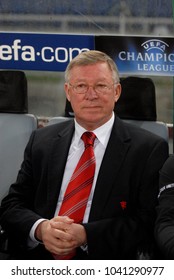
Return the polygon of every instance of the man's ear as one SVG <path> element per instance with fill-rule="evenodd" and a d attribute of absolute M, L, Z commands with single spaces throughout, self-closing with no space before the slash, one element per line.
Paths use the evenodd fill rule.
<path fill-rule="evenodd" d="M 67 98 L 69 102 L 70 100 L 69 87 L 68 83 L 65 83 L 64 86 L 64 90 L 66 94 L 66 98 Z"/>
<path fill-rule="evenodd" d="M 117 102 L 120 97 L 121 93 L 122 90 L 121 85 L 119 82 L 116 86 L 115 91 L 115 102 Z"/>

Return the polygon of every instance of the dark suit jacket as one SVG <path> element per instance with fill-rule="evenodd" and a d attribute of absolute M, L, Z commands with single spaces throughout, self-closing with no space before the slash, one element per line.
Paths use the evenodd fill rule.
<path fill-rule="evenodd" d="M 108 144 L 99 173 L 97 181 L 88 223 L 84 225 L 87 233 L 88 249 L 88 256 L 85 252 L 85 258 L 90 259 L 136 259 L 137 255 L 137 251 L 147 251 L 152 242 L 153 236 L 153 230 L 158 190 L 158 172 L 161 167 L 168 156 L 168 145 L 163 139 L 146 131 L 122 122 L 118 117 L 116 117 Z M 12 241 L 13 246 L 17 245 L 17 251 L 23 250 L 24 253 L 29 232 L 33 224 L 40 218 L 44 218 L 51 219 L 54 214 L 62 180 L 64 170 L 69 149 L 74 131 L 74 124 L 73 119 L 69 121 L 39 129 L 33 133 L 26 148 L 24 161 L 18 175 L 17 182 L 11 186 L 9 195 L 3 200 L 1 210 L 1 222 Z M 41 244 L 34 250 L 30 251 L 31 256 L 25 258 L 50 258 L 48 253 Z M 40 246 L 41 255 L 37 254 Z M 80 254 L 79 258 L 83 258 Z"/>

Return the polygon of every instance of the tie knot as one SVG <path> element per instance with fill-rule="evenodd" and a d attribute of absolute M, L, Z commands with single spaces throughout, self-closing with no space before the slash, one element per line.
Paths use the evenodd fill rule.
<path fill-rule="evenodd" d="M 83 133 L 82 137 L 81 137 L 84 143 L 85 147 L 86 148 L 91 145 L 92 145 L 93 147 L 96 136 L 93 132 L 92 132 L 87 131 Z"/>

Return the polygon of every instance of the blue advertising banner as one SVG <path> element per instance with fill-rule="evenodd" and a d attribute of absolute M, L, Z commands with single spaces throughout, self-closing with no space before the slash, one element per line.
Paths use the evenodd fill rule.
<path fill-rule="evenodd" d="M 64 71 L 67 65 L 71 59 L 81 52 L 89 50 L 94 48 L 94 36 L 90 35 L 75 35 L 57 34 L 18 33 L 14 33 L 0 32 L 0 69 L 12 69 L 29 70 L 52 71 Z"/>
<path fill-rule="evenodd" d="M 122 75 L 134 74 L 139 76 L 141 75 L 174 76 L 174 38 L 168 38 L 132 36 L 120 36 L 80 35 L 61 34 L 33 33 L 16 33 L 0 32 L 0 69 L 38 70 L 39 71 L 64 71 L 67 65 L 71 59 L 81 52 L 93 49 L 101 50 L 109 54 L 113 58 L 117 65 L 120 73 Z"/>
<path fill-rule="evenodd" d="M 120 74 L 132 74 L 140 76 L 141 75 L 147 75 L 154 76 L 152 75 L 161 76 L 174 76 L 174 38 L 145 37 L 127 36 L 96 36 L 95 41 L 95 48 L 108 54 L 113 58 L 116 63 L 119 70 Z"/>

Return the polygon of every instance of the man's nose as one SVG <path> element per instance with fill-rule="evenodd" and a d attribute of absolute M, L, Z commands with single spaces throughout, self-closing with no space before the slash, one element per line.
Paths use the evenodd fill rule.
<path fill-rule="evenodd" d="M 90 85 L 92 86 L 89 86 L 88 91 L 86 93 L 86 98 L 89 99 L 94 99 L 98 97 L 98 96 L 95 90 L 94 91 L 94 86 Z"/>

